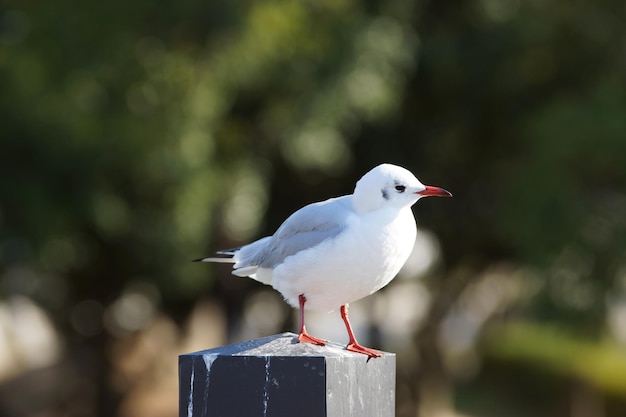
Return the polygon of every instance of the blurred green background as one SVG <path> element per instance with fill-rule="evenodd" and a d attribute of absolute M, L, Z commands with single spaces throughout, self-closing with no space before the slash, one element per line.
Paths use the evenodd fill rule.
<path fill-rule="evenodd" d="M 60 0 L 52 2 L 0 2 L 0 414 L 4 417 L 177 416 L 177 354 L 297 328 L 293 313 L 269 287 L 231 276 L 227 266 L 194 264 L 190 260 L 270 234 L 294 210 L 310 202 L 350 193 L 357 178 L 381 161 L 410 168 L 423 182 L 451 190 L 456 198 L 421 200 L 415 208 L 421 229 L 414 256 L 399 278 L 378 294 L 351 305 L 360 342 L 398 353 L 397 416 L 548 417 L 606 417 L 626 415 L 626 5 L 622 0 L 575 1 L 469 0 L 439 1 L 400 0 L 136 1 L 87 2 Z M 344 335 L 336 313 L 315 315 L 311 333 L 342 342 Z"/>

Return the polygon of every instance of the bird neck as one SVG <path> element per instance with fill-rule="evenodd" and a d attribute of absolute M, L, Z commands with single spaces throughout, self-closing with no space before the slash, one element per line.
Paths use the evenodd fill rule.
<path fill-rule="evenodd" d="M 374 214 L 383 216 L 383 217 L 392 219 L 399 215 L 405 208 L 386 204 L 382 204 L 378 201 L 371 201 L 360 199 L 353 199 L 352 204 L 354 210 L 357 214 L 362 215 L 367 215 Z"/>
<path fill-rule="evenodd" d="M 375 199 L 367 198 L 365 196 L 353 195 L 352 198 L 352 205 L 355 212 L 359 214 L 362 214 L 374 211 L 380 209 L 382 205 L 379 200 Z"/>

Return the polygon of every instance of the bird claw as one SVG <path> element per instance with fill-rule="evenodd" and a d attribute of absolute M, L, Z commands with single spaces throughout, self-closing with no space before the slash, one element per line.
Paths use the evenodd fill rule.
<path fill-rule="evenodd" d="M 365 347 L 357 343 L 350 343 L 346 346 L 346 350 L 353 352 L 364 354 L 369 356 L 369 358 L 377 358 L 382 356 L 382 352 L 380 351 Z"/>
<path fill-rule="evenodd" d="M 315 337 L 310 335 L 306 332 L 302 332 L 298 335 L 298 339 L 297 337 L 299 343 L 309 343 L 320 346 L 324 346 L 328 343 L 326 341 Z"/>

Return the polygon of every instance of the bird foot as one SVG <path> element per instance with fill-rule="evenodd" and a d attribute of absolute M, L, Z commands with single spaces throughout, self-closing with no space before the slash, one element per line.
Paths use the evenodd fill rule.
<path fill-rule="evenodd" d="M 320 346 L 325 346 L 327 342 L 324 340 L 312 336 L 305 331 L 303 331 L 298 335 L 298 339 L 297 337 L 299 343 L 309 343 L 314 344 Z"/>
<path fill-rule="evenodd" d="M 360 344 L 356 343 L 352 342 L 354 343 L 350 343 L 346 346 L 346 350 L 353 352 L 364 354 L 369 356 L 369 358 L 377 358 L 382 356 L 382 352 L 369 348 L 360 345 Z"/>

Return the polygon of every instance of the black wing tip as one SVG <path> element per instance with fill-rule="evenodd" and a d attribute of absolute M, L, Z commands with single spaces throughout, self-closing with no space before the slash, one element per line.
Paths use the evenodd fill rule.
<path fill-rule="evenodd" d="M 201 262 L 206 258 L 200 258 L 192 260 L 192 262 Z"/>

